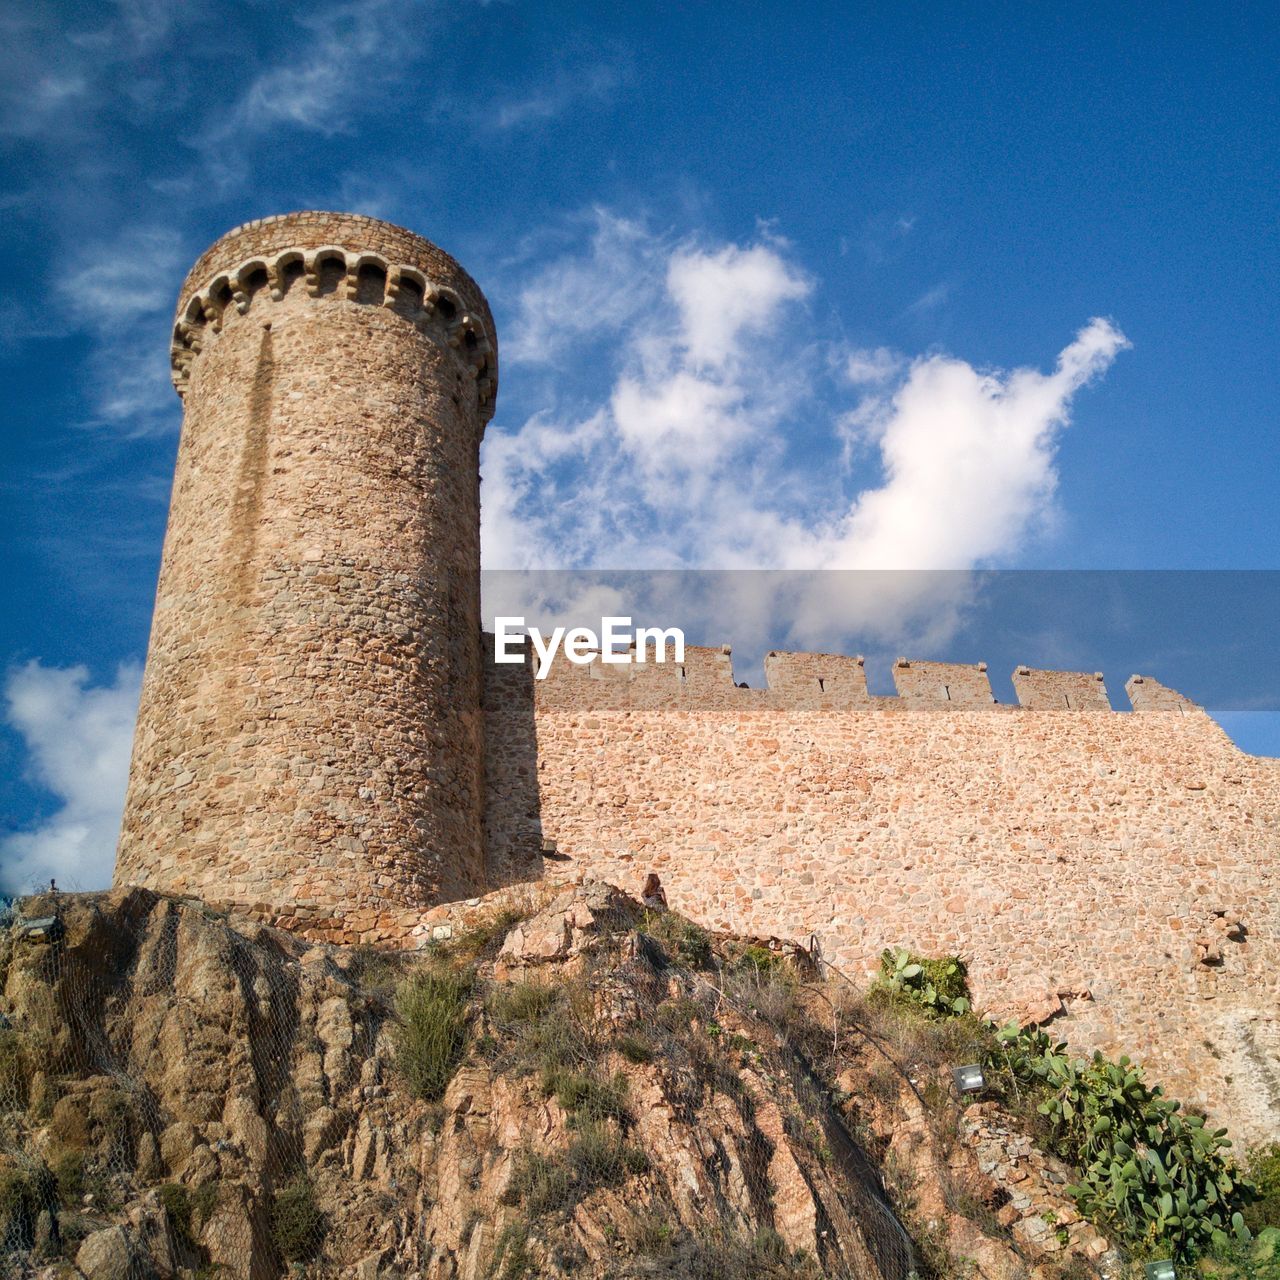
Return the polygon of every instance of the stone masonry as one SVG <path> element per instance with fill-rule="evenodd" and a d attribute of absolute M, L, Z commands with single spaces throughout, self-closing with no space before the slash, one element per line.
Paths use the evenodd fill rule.
<path fill-rule="evenodd" d="M 496 358 L 492 318 L 479 288 L 451 258 L 418 236 L 367 217 L 305 212 L 248 224 L 225 235 L 197 262 L 182 289 L 173 341 L 174 378 L 185 412 L 115 879 L 218 900 L 265 905 L 318 929 L 339 917 L 368 929 L 401 927 L 400 914 L 482 886 L 478 449 L 495 397 Z"/>
<path fill-rule="evenodd" d="M 1199 707 L 1147 676 L 1128 682 L 1133 712 L 1115 712 L 1096 674 L 1017 669 L 1018 706 L 996 705 L 982 664 L 895 663 L 896 698 L 868 695 L 859 660 L 828 655 L 770 654 L 764 690 L 737 687 L 728 648 L 688 649 L 682 666 L 557 666 L 539 683 L 521 666 L 491 667 L 486 704 L 488 846 L 491 883 L 596 876 L 635 890 L 651 869 L 662 877 L 671 905 L 714 929 L 818 943 L 827 958 L 862 983 L 885 946 L 906 945 L 926 954 L 959 953 L 968 960 L 978 1005 L 993 1014 L 1049 1023 L 1077 1048 L 1133 1053 L 1179 1094 L 1227 1117 L 1244 1136 L 1280 1135 L 1280 763 L 1248 756 Z"/>
<path fill-rule="evenodd" d="M 885 945 L 964 955 L 981 1007 L 1045 1023 L 1078 1048 L 1134 1052 L 1158 1076 L 1250 1138 L 1280 1135 L 1280 763 L 1243 755 L 1201 709 L 1147 676 L 1128 682 L 1131 713 L 1114 712 L 1099 674 L 1016 669 L 1017 707 L 995 704 L 983 663 L 895 662 L 896 697 L 871 696 L 860 657 L 771 652 L 763 690 L 736 685 L 730 648 L 688 648 L 683 664 L 555 666 L 537 683 L 529 666 L 496 666 L 480 630 L 478 448 L 496 393 L 496 336 L 484 296 L 452 258 L 408 231 L 353 215 L 299 213 L 248 224 L 224 236 L 197 262 L 181 293 L 172 351 L 185 414 L 115 880 L 226 905 L 321 940 L 413 945 L 482 908 L 482 894 L 598 877 L 635 892 L 649 870 L 660 873 L 673 906 L 710 927 L 818 943 L 828 959 L 861 981 Z"/>

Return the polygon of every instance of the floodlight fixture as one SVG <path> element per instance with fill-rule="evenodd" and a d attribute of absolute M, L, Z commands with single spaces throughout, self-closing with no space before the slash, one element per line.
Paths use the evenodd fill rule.
<path fill-rule="evenodd" d="M 952 1077 L 957 1091 L 962 1094 L 978 1092 L 985 1088 L 986 1084 L 985 1076 L 981 1066 L 975 1064 L 952 1068 Z"/>

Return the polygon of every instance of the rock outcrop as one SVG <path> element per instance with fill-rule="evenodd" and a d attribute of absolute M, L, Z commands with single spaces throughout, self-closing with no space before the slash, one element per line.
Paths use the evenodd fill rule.
<path fill-rule="evenodd" d="M 250 1280 L 283 1274 L 445 1280 L 529 1276 L 834 1276 L 894 1280 L 929 1272 L 877 1165 L 917 1092 L 907 1078 L 872 1089 L 856 1051 L 836 1087 L 813 1063 L 831 1047 L 805 1009 L 806 989 L 768 952 L 711 954 L 706 937 L 675 916 L 653 916 L 610 886 L 571 888 L 524 921 L 503 917 L 412 957 L 320 944 L 143 890 L 26 900 L 22 918 L 57 918 L 57 930 L 9 929 L 0 946 L 0 1233 L 9 1270 L 97 1280 L 203 1274 Z M 985 1149 L 902 1139 L 894 1158 L 923 1187 L 964 1161 L 991 1213 L 1008 1200 L 977 1166 Z M 954 1232 L 983 1276 L 1031 1275 L 1047 1251 L 967 1220 Z M 441 973 L 460 994 L 458 1043 L 431 1042 Z M 410 1087 L 415 1053 L 444 1068 L 439 1089 Z M 405 989 L 424 991 L 424 1014 L 405 1014 Z M 931 1217 L 960 1221 L 940 1200 Z M 1079 1232 L 1082 1262 L 1095 1236 Z"/>

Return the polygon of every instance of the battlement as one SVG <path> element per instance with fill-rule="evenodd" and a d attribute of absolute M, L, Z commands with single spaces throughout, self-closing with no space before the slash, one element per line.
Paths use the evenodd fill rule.
<path fill-rule="evenodd" d="M 987 676 L 987 663 L 959 664 L 909 660 L 902 656 L 895 661 L 892 674 L 899 698 L 966 707 L 985 707 L 996 703 Z"/>
<path fill-rule="evenodd" d="M 1126 682 L 1125 689 L 1135 711 L 1159 711 L 1185 715 L 1198 710 L 1198 705 L 1176 691 L 1165 686 L 1151 677 L 1135 674 Z"/>
<path fill-rule="evenodd" d="M 1094 710 L 1111 710 L 1102 672 L 1089 673 L 1037 670 L 1020 665 L 1013 673 L 1012 679 L 1019 705 L 1049 709 Z M 1142 677 L 1136 676 L 1132 679 L 1141 681 Z"/>
<path fill-rule="evenodd" d="M 862 707 L 977 710 L 998 709 L 984 662 L 961 664 L 898 658 L 891 669 L 897 696 L 869 693 L 863 656 L 771 650 L 764 659 L 765 688 L 751 688 L 735 679 L 731 646 L 687 646 L 682 663 L 652 660 L 626 663 L 604 663 L 596 653 L 587 664 L 575 665 L 562 658 L 553 662 L 544 681 L 533 681 L 531 648 L 523 666 L 491 668 L 489 684 L 510 692 L 515 684 L 528 683 L 539 705 L 551 709 L 659 709 L 668 705 L 692 709 L 841 709 Z M 1101 673 L 1036 669 L 1021 664 L 1011 673 L 1018 709 L 1114 713 Z M 1194 702 L 1148 676 L 1134 675 L 1125 685 L 1134 711 L 1182 714 L 1201 710 Z M 485 634 L 484 652 L 493 653 L 493 637 Z"/>
<path fill-rule="evenodd" d="M 296 291 L 316 299 L 328 299 L 386 308 L 425 333 L 434 333 L 457 353 L 469 377 L 474 378 L 483 421 L 491 418 L 497 393 L 497 352 L 494 326 L 488 306 L 474 281 L 453 259 L 426 240 L 396 226 L 353 215 L 301 213 L 247 223 L 227 234 L 202 256 L 183 284 L 171 342 L 172 379 L 179 395 L 184 397 L 195 359 L 229 316 L 246 314 L 260 299 L 279 303 Z"/>

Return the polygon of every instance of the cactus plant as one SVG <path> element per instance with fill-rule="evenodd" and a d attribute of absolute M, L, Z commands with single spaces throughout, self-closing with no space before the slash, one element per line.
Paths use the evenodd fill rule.
<path fill-rule="evenodd" d="M 1056 1149 L 1081 1170 L 1078 1182 L 1069 1188 L 1083 1214 L 1118 1229 L 1134 1244 L 1166 1247 L 1178 1258 L 1188 1258 L 1250 1239 L 1240 1210 L 1252 1200 L 1255 1192 L 1231 1160 L 1226 1129 L 1210 1129 L 1201 1116 L 1184 1113 L 1179 1102 L 1165 1097 L 1160 1086 L 1145 1083 L 1141 1069 L 1126 1056 L 1113 1063 L 1097 1052 L 1089 1062 L 1069 1057 L 1065 1044 L 1053 1043 L 1047 1033 L 1010 1026 L 999 1031 L 993 1059 L 1023 1082 L 1041 1086 L 1045 1096 L 1037 1108 L 1050 1124 Z"/>
<path fill-rule="evenodd" d="M 921 958 L 902 948 L 886 949 L 881 956 L 881 988 L 920 1007 L 931 1017 L 958 1016 L 969 1012 L 971 1005 L 964 962 L 956 956 L 933 959 Z"/>

